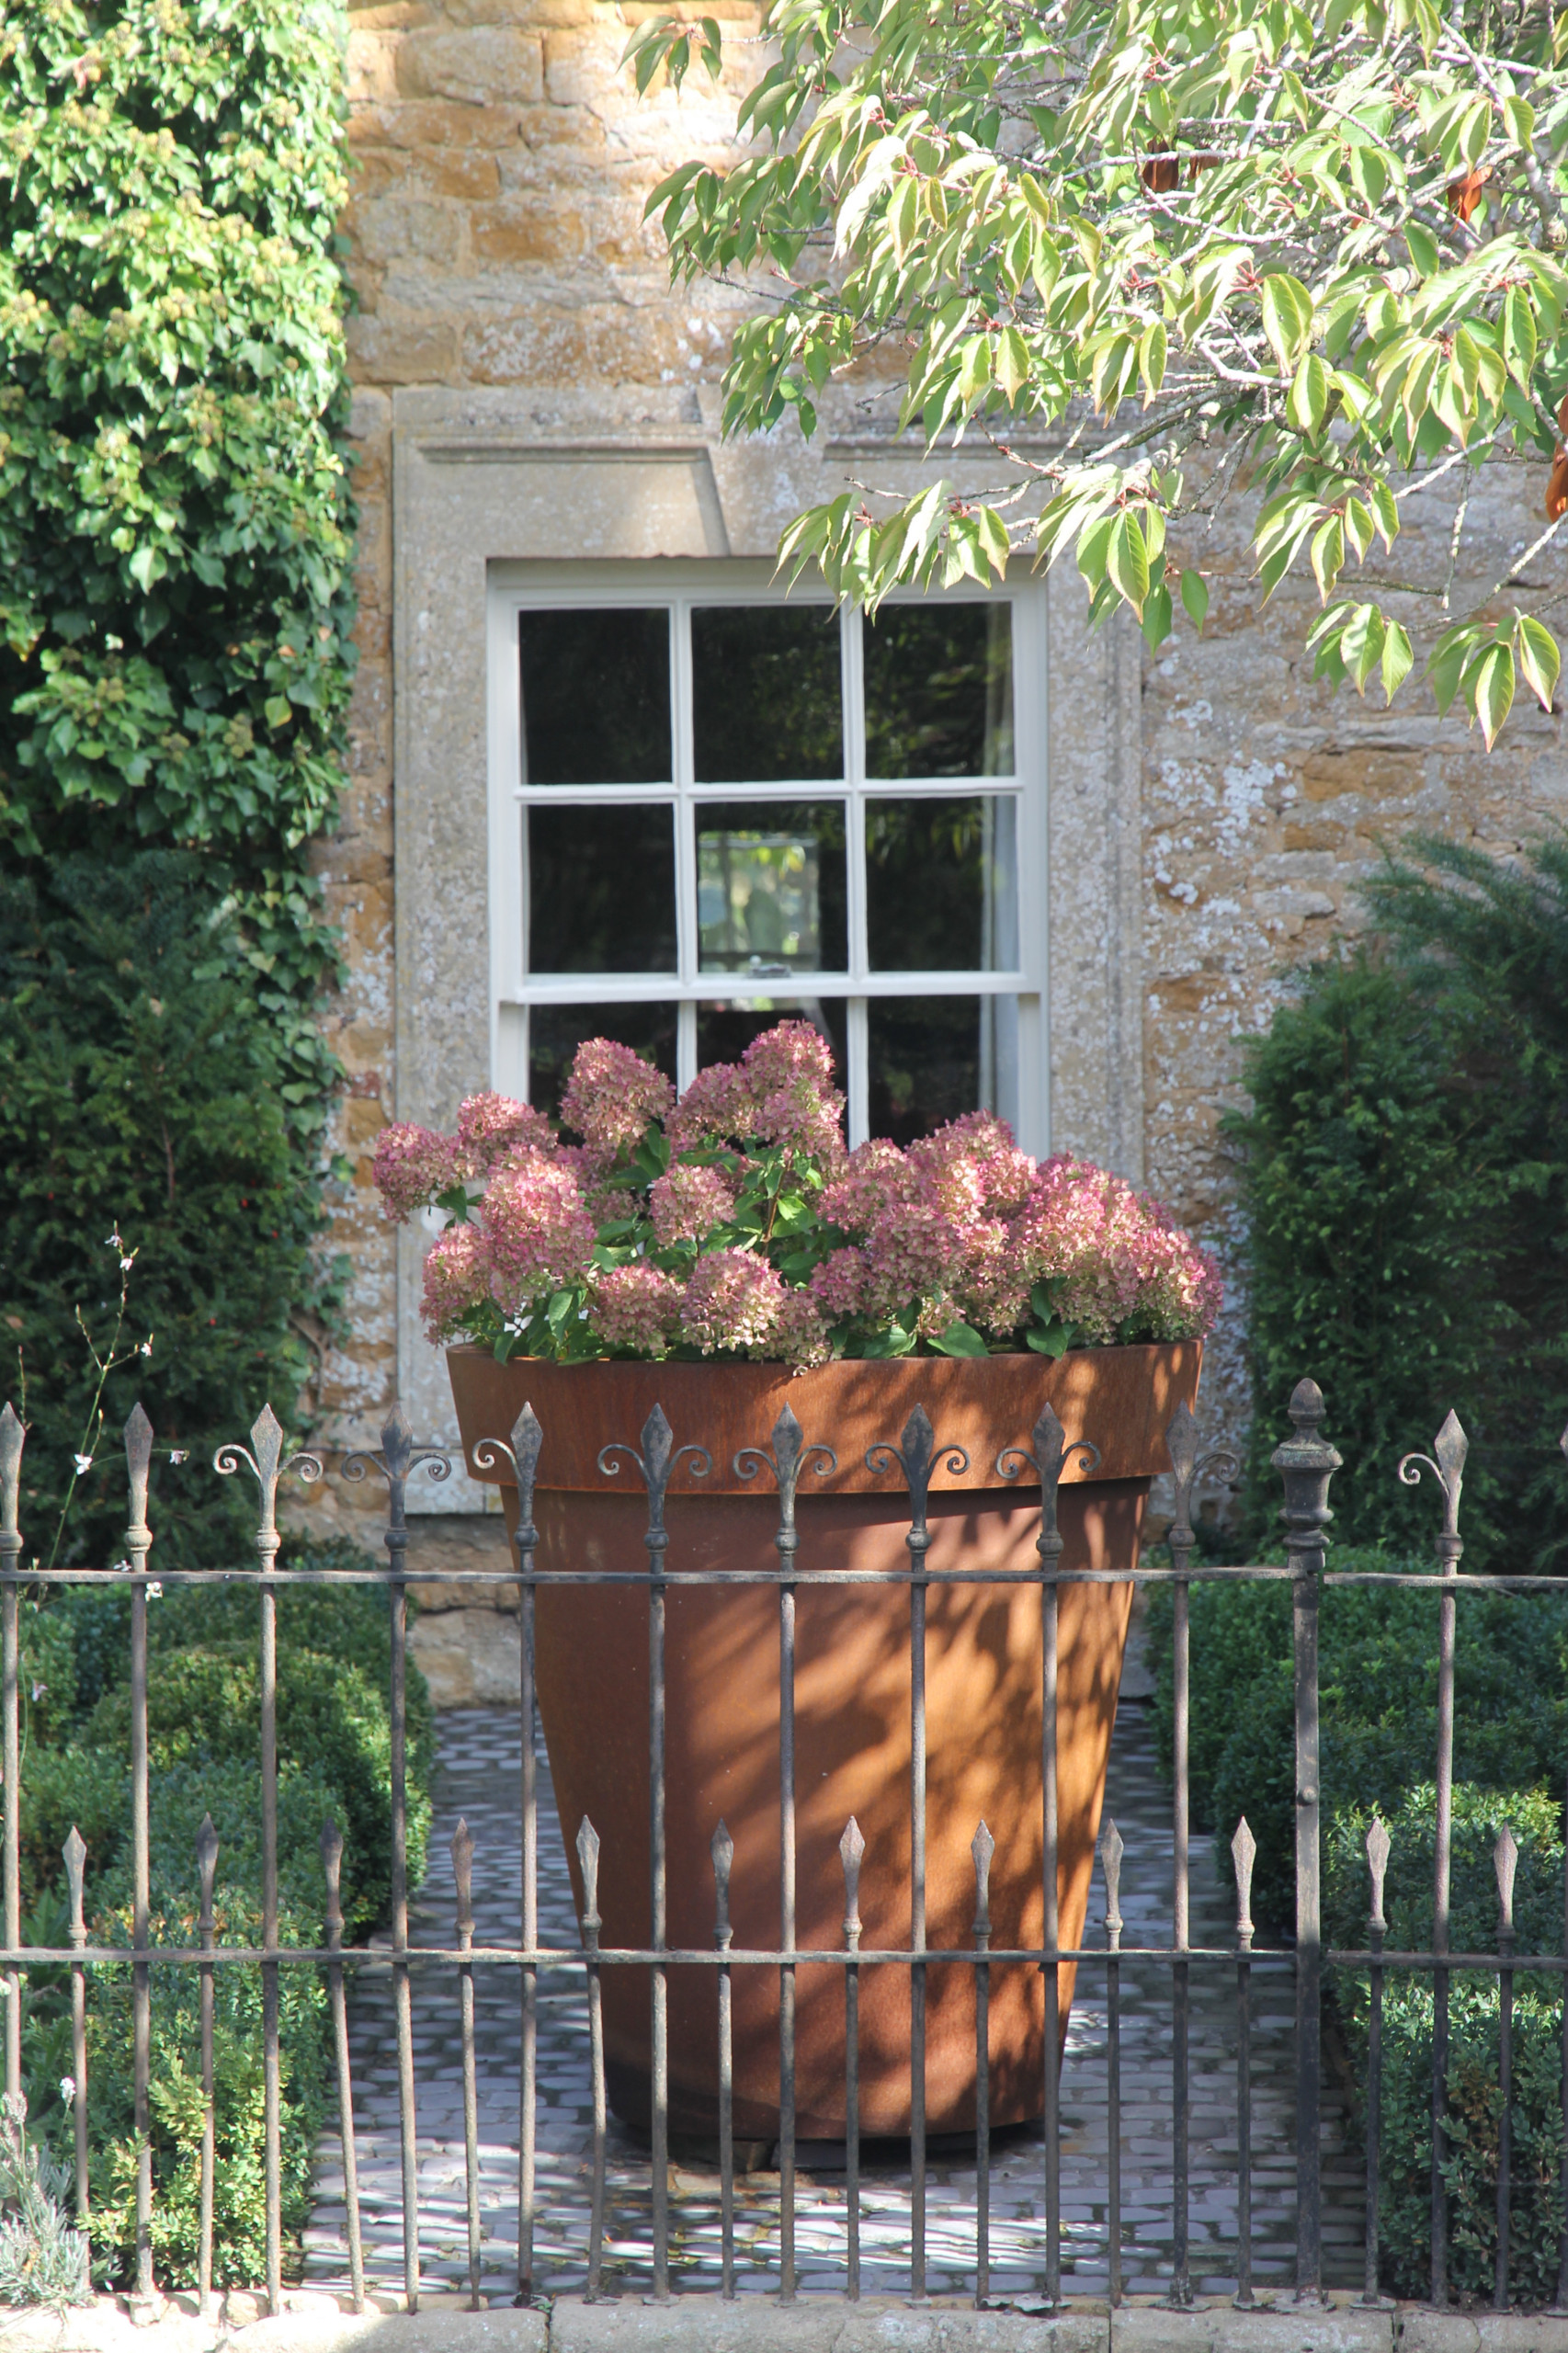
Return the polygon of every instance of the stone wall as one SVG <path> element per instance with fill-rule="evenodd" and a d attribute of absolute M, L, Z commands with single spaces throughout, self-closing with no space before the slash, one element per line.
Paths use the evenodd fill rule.
<path fill-rule="evenodd" d="M 319 850 L 319 868 L 349 945 L 352 977 L 328 1024 L 350 1077 L 340 1129 L 355 1174 L 335 1206 L 335 1242 L 353 1261 L 347 1341 L 324 1347 L 322 1402 L 341 1434 L 369 1438 L 397 1385 L 396 1256 L 369 1181 L 375 1135 L 396 1101 L 393 916 L 393 600 L 414 595 L 392 530 L 394 406 L 444 392 L 526 434 L 591 440 L 596 417 L 635 438 L 682 427 L 715 448 L 715 392 L 735 297 L 709 288 L 673 294 L 642 207 L 659 175 L 693 152 L 720 152 L 741 84 L 757 67 L 744 8 L 721 0 L 732 61 L 720 92 L 695 73 L 682 93 L 640 101 L 617 63 L 635 9 L 589 0 L 397 0 L 351 8 L 351 94 L 354 435 L 361 516 L 360 662 L 343 824 Z M 1071 574 L 1053 593 L 1052 693 L 1077 745 L 1052 783 L 1053 1141 L 1138 1167 L 1184 1220 L 1234 1253 L 1219 1110 L 1237 1095 L 1238 1040 L 1267 1021 L 1286 966 L 1358 922 L 1355 887 L 1381 849 L 1422 825 L 1505 852 L 1568 806 L 1561 719 L 1524 711 L 1495 755 L 1410 689 L 1393 713 L 1313 684 L 1301 647 L 1312 600 L 1296 587 L 1259 612 L 1238 508 L 1181 553 L 1211 573 L 1212 615 L 1200 645 L 1187 632 L 1153 659 L 1126 631 L 1108 647 L 1083 640 Z M 1473 501 L 1456 602 L 1501 576 L 1539 529 L 1543 469 L 1525 466 Z M 1441 585 L 1453 511 L 1446 488 L 1407 503 L 1400 571 Z M 1206 1386 L 1210 1413 L 1233 1429 L 1245 1406 L 1235 1286 Z M 424 1558 L 505 1557 L 498 1521 L 423 1529 Z M 795 476 L 784 461 L 754 518 L 760 548 L 786 518 Z M 562 513 L 560 554 L 573 552 L 574 517 Z M 1115 1044 L 1123 1028 L 1134 1038 L 1132 1070 Z M 424 608 L 399 617 L 416 636 Z"/>

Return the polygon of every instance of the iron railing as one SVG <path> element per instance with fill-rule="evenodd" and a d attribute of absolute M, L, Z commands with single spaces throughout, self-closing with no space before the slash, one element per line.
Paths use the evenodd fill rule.
<path fill-rule="evenodd" d="M 448 1476 L 449 1457 L 415 1445 L 400 1407 L 386 1421 L 381 1452 L 347 1456 L 339 1475 L 385 1480 L 387 1565 L 325 1571 L 278 1568 L 280 1483 L 324 1476 L 322 1457 L 288 1449 L 272 1411 L 213 1459 L 220 1474 L 251 1473 L 257 1492 L 255 1568 L 154 1573 L 147 1511 L 154 1433 L 139 1405 L 124 1428 L 131 1501 L 123 1562 L 108 1571 L 25 1566 L 17 1510 L 25 1429 L 9 1404 L 0 1414 L 0 1747 L 5 1795 L 0 1880 L 6 2089 L 22 2092 L 22 1976 L 33 1968 L 66 1966 L 72 1987 L 76 2209 L 89 2222 L 87 1988 L 92 1971 L 131 1965 L 137 2176 L 135 2293 L 154 2292 L 150 2091 L 153 1969 L 200 1972 L 201 2153 L 199 2290 L 206 2309 L 214 2272 L 213 1985 L 218 1968 L 258 1967 L 262 1977 L 267 2293 L 276 2312 L 282 2294 L 278 1971 L 319 1969 L 328 1987 L 338 2096 L 350 2277 L 356 2310 L 366 2298 L 346 1979 L 385 1954 L 343 1943 L 340 1831 L 323 1825 L 325 1945 L 284 1947 L 278 1937 L 277 1596 L 283 1587 L 336 1583 L 384 1587 L 391 1625 L 391 1953 L 399 2095 L 404 2283 L 411 2310 L 420 2296 L 419 2207 L 412 1966 L 455 1972 L 460 2005 L 469 2284 L 478 2301 L 483 2259 L 474 2023 L 475 1971 L 517 1972 L 517 2301 L 551 2291 L 536 2266 L 539 1978 L 542 1970 L 577 1972 L 587 2006 L 593 2127 L 587 2292 L 603 2290 L 608 2117 L 601 1986 L 606 1970 L 643 1969 L 651 1978 L 652 2162 L 648 2250 L 655 2299 L 672 2293 L 667 2021 L 671 1972 L 716 1972 L 722 2292 L 735 2294 L 735 2155 L 733 2112 L 733 1984 L 737 1969 L 774 1970 L 779 1976 L 778 2294 L 796 2294 L 795 1972 L 808 1964 L 843 1973 L 846 2100 L 845 2292 L 859 2295 L 861 2188 L 858 2006 L 863 1970 L 907 1969 L 912 1986 L 909 2294 L 926 2291 L 926 1975 L 938 1963 L 972 1969 L 976 1993 L 975 2302 L 990 2300 L 989 2000 L 991 1970 L 1021 1962 L 1041 1970 L 1045 2013 L 1038 2288 L 1046 2307 L 1062 2302 L 1057 1962 L 1104 1972 L 1108 2018 L 1106 2241 L 1110 2302 L 1122 2297 L 1121 1973 L 1130 1961 L 1168 1967 L 1171 1984 L 1170 2302 L 1191 2302 L 1189 1997 L 1193 1968 L 1234 1972 L 1236 2035 L 1236 2303 L 1253 2303 L 1252 1978 L 1260 1963 L 1294 1972 L 1296 2287 L 1309 2300 L 1324 2290 L 1321 2015 L 1324 1965 L 1367 1971 L 1371 2002 L 1365 2105 L 1365 2302 L 1378 2302 L 1383 1990 L 1390 1972 L 1429 1972 L 1435 1992 L 1430 2299 L 1449 2302 L 1448 1998 L 1455 1972 L 1483 1972 L 1500 1988 L 1502 2120 L 1496 2186 L 1496 2306 L 1508 2305 L 1512 2000 L 1517 1977 L 1568 1972 L 1568 1871 L 1563 1950 L 1519 1955 L 1513 1948 L 1514 1840 L 1498 1839 L 1499 1932 L 1493 1952 L 1449 1949 L 1456 1605 L 1467 1595 L 1563 1591 L 1551 1576 L 1461 1574 L 1459 1514 L 1466 1438 L 1450 1414 L 1433 1449 L 1399 1465 L 1407 1484 L 1430 1474 L 1443 1496 L 1436 1576 L 1326 1568 L 1329 1483 L 1342 1459 L 1324 1438 L 1322 1393 L 1303 1380 L 1289 1401 L 1292 1433 L 1271 1458 L 1283 1481 L 1286 1563 L 1221 1567 L 1197 1559 L 1192 1500 L 1201 1483 L 1233 1479 L 1233 1458 L 1200 1449 L 1191 1412 L 1180 1405 L 1166 1435 L 1175 1489 L 1168 1568 L 1139 1567 L 1136 1582 L 1172 1587 L 1173 1715 L 1172 1935 L 1169 1944 L 1124 1945 L 1119 1904 L 1123 1846 L 1113 1821 L 1101 1830 L 1105 1945 L 1057 1946 L 1057 1596 L 1067 1584 L 1128 1582 L 1120 1569 L 1062 1568 L 1057 1487 L 1072 1456 L 1095 1456 L 1087 1433 L 1070 1439 L 1048 1404 L 1025 1446 L 1000 1431 L 999 1476 L 1040 1483 L 1037 1566 L 1022 1570 L 931 1569 L 926 1505 L 934 1475 L 969 1468 L 917 1407 L 899 1438 L 869 1450 L 868 1467 L 901 1477 L 909 1499 L 908 1566 L 895 1571 L 822 1569 L 801 1556 L 795 1487 L 813 1446 L 786 1408 L 770 1438 L 735 1457 L 737 1476 L 769 1472 L 778 1489 L 777 1563 L 694 1570 L 671 1562 L 665 1507 L 672 1476 L 710 1467 L 700 1444 L 679 1444 L 657 1406 L 633 1446 L 606 1447 L 598 1464 L 607 1478 L 629 1462 L 647 1491 L 646 1571 L 540 1567 L 533 1500 L 545 1433 L 531 1410 L 474 1451 L 477 1467 L 514 1476 L 520 1503 L 514 1568 L 484 1573 L 410 1570 L 405 1507 L 411 1475 Z M 1334 1586 L 1413 1586 L 1434 1596 L 1438 1618 L 1435 1931 L 1430 1950 L 1387 1949 L 1382 1906 L 1390 1837 L 1375 1818 L 1366 1842 L 1371 1898 L 1364 1949 L 1322 1949 L 1317 1635 L 1322 1594 Z M 994 1838 L 982 1822 L 972 1842 L 977 1908 L 971 1946 L 931 1948 L 926 1920 L 926 1608 L 932 1587 L 971 1583 L 1037 1586 L 1041 1608 L 1042 1943 L 994 1945 L 988 1895 Z M 847 1585 L 906 1586 L 909 1593 L 911 1930 L 907 1945 L 866 1949 L 858 1909 L 864 1842 L 852 1818 L 842 1834 L 843 1945 L 807 1949 L 797 1944 L 794 1661 L 801 1592 Z M 672 1591 L 718 1583 L 778 1590 L 780 1944 L 738 1949 L 730 1924 L 733 1845 L 721 1822 L 711 1846 L 718 1926 L 711 1949 L 667 1944 L 665 1614 Z M 520 1603 L 520 1943 L 477 1945 L 472 1899 L 472 1843 L 462 1827 L 452 1843 L 458 1944 L 409 1946 L 406 1589 L 454 1582 L 512 1587 Z M 608 1948 L 600 1941 L 599 1838 L 585 1817 L 575 1834 L 585 1898 L 578 1947 L 540 1944 L 535 1595 L 562 1583 L 645 1589 L 648 1611 L 651 1914 L 646 1945 Z M 151 1942 L 147 1605 L 162 1587 L 254 1585 L 259 1599 L 262 1945 L 218 1942 L 212 1904 L 218 1846 L 209 1819 L 197 1844 L 200 1909 L 194 1946 Z M 88 1943 L 85 1847 L 74 1828 L 63 1850 L 72 1912 L 68 1948 L 21 1943 L 18 1597 L 57 1586 L 129 1591 L 132 1946 Z M 1237 1894 L 1234 1942 L 1195 1946 L 1189 1937 L 1189 1592 L 1195 1583 L 1289 1582 L 1294 1605 L 1295 1938 L 1258 1946 L 1249 1907 L 1256 1847 L 1244 1820 L 1233 1840 Z M 1568 2215 L 1568 2003 L 1562 2019 L 1562 2208 Z M 1568 2306 L 1568 2229 L 1563 2230 L 1557 2306 Z"/>

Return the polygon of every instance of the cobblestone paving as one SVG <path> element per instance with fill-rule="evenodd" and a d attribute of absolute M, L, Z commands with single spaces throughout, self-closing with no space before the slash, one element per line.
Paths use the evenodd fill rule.
<path fill-rule="evenodd" d="M 456 1943 L 449 1841 L 460 1813 L 473 1835 L 476 1940 L 508 1944 L 518 1937 L 517 1714 L 477 1708 L 440 1716 L 430 1879 L 410 1915 L 415 1945 Z M 586 2018 L 580 1973 L 542 1972 L 540 1988 L 537 2284 L 544 2293 L 585 2285 L 592 2161 Z M 1128 2291 L 1158 2291 L 1168 2280 L 1170 2135 L 1169 1969 L 1130 1961 L 1121 1969 L 1123 2279 Z M 1233 2291 L 1236 2229 L 1235 1974 L 1229 1963 L 1192 1965 L 1192 2274 L 1200 2295 Z M 467 2264 L 460 2042 L 455 1977 L 415 1968 L 414 1998 L 422 2276 L 428 2286 L 462 2284 Z M 1063 2289 L 1074 2295 L 1106 2292 L 1107 2021 L 1103 1976 L 1085 1966 L 1072 2018 L 1062 2087 Z M 1253 1977 L 1254 2276 L 1261 2293 L 1293 2279 L 1292 1983 L 1288 1965 L 1258 1964 Z M 351 1972 L 351 2040 L 367 2274 L 374 2283 L 402 2285 L 403 2261 L 396 2069 L 390 1971 L 373 1965 Z M 476 2000 L 484 2292 L 506 2300 L 516 2287 L 517 1976 L 499 1969 L 477 1972 Z M 1111 1756 L 1107 1804 L 1126 1842 L 1121 1891 L 1125 1945 L 1165 1942 L 1170 1926 L 1168 1809 L 1142 1708 L 1123 1704 Z M 1028 2299 L 1040 2281 L 1043 2148 L 1038 2134 L 1000 2135 L 992 2159 L 992 2295 Z M 607 2203 L 606 2287 L 635 2292 L 647 2287 L 651 2175 L 647 2156 L 611 2118 Z M 927 2220 L 929 2291 L 973 2292 L 975 2166 L 942 2162 L 930 2167 Z M 869 2295 L 908 2289 L 908 2173 L 867 2167 L 862 2174 L 862 2285 Z M 716 2175 L 672 2166 L 672 2267 L 681 2286 L 719 2286 L 719 2186 Z M 797 2258 L 804 2289 L 842 2290 L 846 2241 L 842 2176 L 805 2171 L 799 2179 Z M 776 2284 L 778 2176 L 753 2174 L 736 2185 L 737 2284 L 759 2290 Z M 335 2132 L 319 2143 L 317 2207 L 306 2237 L 306 2279 L 321 2285 L 347 2279 L 340 2143 Z M 540 1941 L 574 1946 L 578 1936 L 547 1769 L 540 1761 Z M 1327 2119 L 1326 2250 L 1332 2280 L 1354 2282 L 1361 2217 L 1331 2113 Z M 1229 1942 L 1233 1915 L 1206 1840 L 1195 1841 L 1191 1933 L 1195 1944 Z M 1104 1909 L 1098 1873 L 1090 1912 Z"/>

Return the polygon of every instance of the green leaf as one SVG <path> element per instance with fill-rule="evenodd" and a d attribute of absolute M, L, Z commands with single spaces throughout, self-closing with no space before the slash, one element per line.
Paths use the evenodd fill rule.
<path fill-rule="evenodd" d="M 1519 672 L 1546 711 L 1550 712 L 1561 670 L 1561 653 L 1554 636 L 1545 625 L 1532 616 L 1517 615 L 1516 634 Z"/>
<path fill-rule="evenodd" d="M 1326 600 L 1343 567 L 1345 551 L 1343 524 L 1338 515 L 1332 515 L 1319 529 L 1312 541 L 1311 561 L 1323 599 Z"/>
<path fill-rule="evenodd" d="M 1275 355 L 1282 376 L 1291 375 L 1312 336 L 1313 305 L 1306 287 L 1287 273 L 1271 273 L 1264 278 L 1262 290 L 1262 314 L 1265 334 Z"/>
<path fill-rule="evenodd" d="M 1166 330 L 1162 321 L 1155 319 L 1146 330 L 1138 346 L 1140 375 L 1144 387 L 1144 406 L 1148 407 L 1158 394 L 1163 385 L 1167 352 Z"/>
<path fill-rule="evenodd" d="M 1385 635 L 1381 658 L 1381 677 L 1386 698 L 1390 704 L 1413 665 L 1413 652 L 1409 637 L 1402 626 L 1396 623 L 1389 623 Z"/>
<path fill-rule="evenodd" d="M 1149 588 L 1149 565 L 1146 543 L 1137 517 L 1131 510 L 1125 510 L 1115 518 L 1107 549 L 1107 573 L 1122 597 L 1141 618 Z"/>
<path fill-rule="evenodd" d="M 1330 392 L 1329 372 L 1321 358 L 1314 353 L 1307 355 L 1298 369 L 1287 403 L 1287 416 L 1298 431 L 1315 438 L 1326 418 Z"/>
<path fill-rule="evenodd" d="M 1515 666 L 1512 654 L 1506 643 L 1497 642 L 1487 648 L 1464 680 L 1465 692 L 1482 729 L 1487 750 L 1492 748 L 1511 707 L 1516 688 Z"/>
<path fill-rule="evenodd" d="M 1027 1327 L 1024 1337 L 1028 1346 L 1034 1352 L 1057 1360 L 1073 1346 L 1075 1336 L 1075 1327 L 1066 1324 L 1058 1317 L 1046 1324 L 1036 1324 Z"/>
<path fill-rule="evenodd" d="M 1151 589 L 1145 601 L 1142 622 L 1142 633 L 1151 652 L 1155 652 L 1171 633 L 1173 618 L 1172 599 L 1168 586 L 1163 582 Z"/>
<path fill-rule="evenodd" d="M 1006 327 L 998 339 L 994 361 L 994 376 L 1010 404 L 1014 402 L 1029 379 L 1029 355 L 1022 335 L 1016 327 Z"/>
<path fill-rule="evenodd" d="M 971 1325 L 961 1321 L 954 1321 L 941 1334 L 931 1338 L 928 1345 L 938 1353 L 950 1358 L 968 1358 L 985 1357 L 989 1352 L 983 1337 Z"/>
<path fill-rule="evenodd" d="M 1210 595 L 1206 583 L 1196 569 L 1187 566 L 1180 574 L 1180 594 L 1183 606 L 1195 629 L 1201 632 L 1207 617 L 1210 604 Z"/>
<path fill-rule="evenodd" d="M 1404 224 L 1403 233 L 1412 265 L 1419 278 L 1424 281 L 1435 276 L 1441 266 L 1440 251 L 1436 239 L 1417 222 L 1411 218 Z"/>

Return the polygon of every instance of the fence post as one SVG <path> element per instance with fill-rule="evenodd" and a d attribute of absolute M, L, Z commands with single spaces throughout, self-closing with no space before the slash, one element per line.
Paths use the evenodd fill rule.
<path fill-rule="evenodd" d="M 19 1757 L 17 1671 L 17 1587 L 8 1583 L 0 1596 L 0 1620 L 3 1623 L 4 1671 L 4 1880 L 5 1934 L 13 1949 L 19 1941 Z M 25 1427 L 8 1402 L 0 1415 L 0 1566 L 15 1573 L 19 1564 L 21 1540 L 17 1512 L 21 1458 L 25 1438 Z M 6 2074 L 7 2093 L 21 2096 L 21 1979 L 14 1969 L 6 1977 Z"/>
<path fill-rule="evenodd" d="M 1296 2006 L 1297 2299 L 1322 2301 L 1322 2222 L 1320 2134 L 1321 2031 L 1320 1745 L 1318 1652 L 1320 1597 L 1325 1550 L 1329 1481 L 1343 1459 L 1321 1433 L 1325 1404 L 1315 1381 L 1302 1379 L 1292 1392 L 1288 1410 L 1294 1432 L 1270 1457 L 1283 1484 L 1287 1547 L 1293 1575 L 1296 1851 Z"/>

